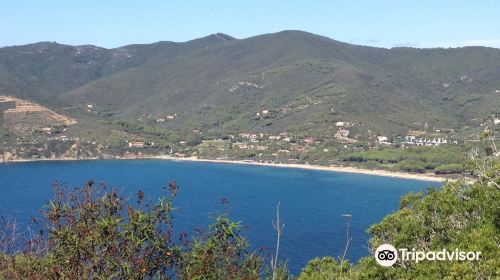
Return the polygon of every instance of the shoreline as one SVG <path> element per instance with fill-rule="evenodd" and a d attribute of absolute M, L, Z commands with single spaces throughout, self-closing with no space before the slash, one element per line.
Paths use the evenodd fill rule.
<path fill-rule="evenodd" d="M 199 162 L 235 164 L 247 165 L 262 166 L 284 168 L 291 168 L 313 170 L 322 171 L 337 172 L 359 174 L 387 177 L 409 179 L 436 182 L 443 182 L 453 179 L 438 176 L 431 174 L 417 174 L 401 172 L 396 172 L 377 169 L 376 170 L 342 166 L 327 166 L 304 164 L 282 163 L 284 164 L 272 163 L 264 163 L 246 160 L 223 160 L 201 159 L 194 157 L 178 158 L 167 156 L 160 156 L 156 157 L 149 157 L 152 159 L 187 161 Z"/>
<path fill-rule="evenodd" d="M 228 160 L 206 159 L 202 159 L 195 157 L 189 157 L 181 158 L 163 155 L 165 156 L 151 156 L 127 158 L 104 159 L 98 158 L 88 158 L 84 159 L 68 158 L 57 158 L 35 159 L 17 159 L 10 161 L 0 161 L 0 164 L 5 163 L 21 163 L 43 161 L 70 161 L 103 160 L 129 160 L 152 159 L 162 160 L 183 161 L 234 164 L 287 168 L 291 168 L 312 170 L 358 174 L 370 175 L 395 178 L 411 179 L 416 180 L 434 182 L 444 182 L 448 180 L 456 180 L 451 178 L 441 177 L 430 173 L 424 174 L 420 174 L 390 171 L 378 169 L 367 169 L 343 166 L 327 166 L 303 164 L 283 163 L 284 164 L 272 163 L 265 163 L 246 160 Z"/>

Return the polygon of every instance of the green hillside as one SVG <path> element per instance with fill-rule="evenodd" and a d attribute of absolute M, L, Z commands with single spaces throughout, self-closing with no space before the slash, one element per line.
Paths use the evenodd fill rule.
<path fill-rule="evenodd" d="M 500 49 L 473 47 L 446 49 L 426 49 L 400 48 L 386 49 L 352 45 L 302 31 L 285 31 L 243 39 L 236 39 L 221 33 L 182 43 L 165 42 L 108 49 L 91 46 L 68 46 L 55 43 L 38 43 L 30 45 L 0 48 L 0 94 L 27 99 L 79 120 L 78 124 L 68 128 L 66 134 L 95 140 L 112 142 L 139 139 L 170 143 L 189 138 L 193 129 L 201 131 L 201 139 L 209 140 L 245 132 L 273 134 L 284 132 L 331 141 L 338 131 L 337 122 L 346 122 L 350 124 L 348 137 L 362 143 L 372 143 L 379 134 L 393 139 L 406 135 L 409 130 L 446 133 L 435 136 L 466 138 L 478 129 L 500 115 Z"/>

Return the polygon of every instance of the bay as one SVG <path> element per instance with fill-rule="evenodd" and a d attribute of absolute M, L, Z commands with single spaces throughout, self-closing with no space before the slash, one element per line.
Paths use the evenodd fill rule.
<path fill-rule="evenodd" d="M 441 183 L 369 175 L 300 169 L 233 164 L 159 160 L 104 160 L 100 161 L 54 161 L 0 164 L 0 216 L 15 217 L 20 225 L 26 227 L 33 216 L 40 216 L 40 211 L 52 196 L 54 180 L 72 187 L 80 186 L 90 179 L 99 182 L 106 182 L 111 186 L 118 188 L 124 194 L 132 197 L 140 190 L 153 198 L 159 197 L 169 181 L 175 180 L 180 188 L 173 205 L 178 209 L 174 212 L 174 226 L 178 232 L 185 231 L 191 232 L 194 227 L 205 227 L 212 222 L 209 217 L 227 210 L 233 220 L 242 222 L 244 232 L 251 244 L 251 249 L 268 248 L 271 253 L 276 238 L 272 223 L 275 218 L 276 204 L 280 201 L 281 219 L 285 225 L 280 248 L 280 258 L 286 260 L 293 273 L 298 274 L 307 261 L 315 257 L 326 256 L 338 257 L 342 255 L 346 240 L 346 214 L 352 215 L 350 230 L 351 242 L 346 255 L 352 263 L 369 254 L 367 229 L 371 225 L 378 222 L 386 215 L 397 210 L 400 197 L 408 192 L 423 190 L 430 186 L 437 186 Z M 220 203 L 223 197 L 229 201 L 228 205 Z"/>

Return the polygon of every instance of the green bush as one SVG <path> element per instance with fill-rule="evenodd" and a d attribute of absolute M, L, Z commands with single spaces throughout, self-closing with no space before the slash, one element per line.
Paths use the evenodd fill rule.
<path fill-rule="evenodd" d="M 448 164 L 446 165 L 441 165 L 435 168 L 434 171 L 437 174 L 454 174 L 461 173 L 464 169 L 462 164 Z"/>
<path fill-rule="evenodd" d="M 377 265 L 373 257 L 364 257 L 357 267 L 360 279 L 497 279 L 500 275 L 500 251 L 498 245 L 500 234 L 500 192 L 495 186 L 482 183 L 477 183 L 469 187 L 465 187 L 459 182 L 445 184 L 442 190 L 429 189 L 427 193 L 408 194 L 402 197 L 400 209 L 396 213 L 388 215 L 378 224 L 371 227 L 368 231 L 373 235 L 370 241 L 371 248 L 377 248 L 380 244 L 387 243 L 391 244 L 397 248 L 403 248 L 439 251 L 445 249 L 452 251 L 458 248 L 463 251 L 481 251 L 481 261 L 474 262 L 454 261 L 450 262 L 446 261 L 424 262 L 417 263 L 411 262 L 398 262 L 390 269 Z"/>
<path fill-rule="evenodd" d="M 177 242 L 173 235 L 172 212 L 172 200 L 176 195 L 178 188 L 174 181 L 169 183 L 162 197 L 155 202 L 145 198 L 143 192 L 138 192 L 135 203 L 130 201 L 104 185 L 95 186 L 90 180 L 84 187 L 68 192 L 55 185 L 55 196 L 44 211 L 45 221 L 41 226 L 48 234 L 41 233 L 28 241 L 28 245 L 23 252 L 9 252 L 3 244 L 10 244 L 16 237 L 0 239 L 0 249 L 5 249 L 0 254 L 0 279 L 188 279 L 258 279 L 263 271 L 263 259 L 259 254 L 247 252 L 248 244 L 240 232 L 240 225 L 231 221 L 226 215 L 217 217 L 214 225 L 210 226 L 208 232 L 188 242 L 188 237 L 181 233 L 182 242 Z M 0 229 L 0 237 L 9 237 L 12 230 L 5 224 Z"/>
<path fill-rule="evenodd" d="M 424 173 L 426 170 L 426 166 L 420 162 L 410 161 L 412 160 L 407 160 L 402 162 L 397 165 L 399 169 L 400 169 L 407 172 Z"/>
<path fill-rule="evenodd" d="M 340 156 L 340 161 L 357 163 L 364 167 L 396 169 L 400 171 L 421 173 L 434 170 L 440 166 L 449 168 L 450 173 L 461 172 L 462 170 L 455 167 L 462 164 L 465 154 L 462 148 L 455 145 L 444 145 L 437 147 L 422 147 L 400 148 L 392 147 L 374 150 L 370 149 L 369 150 L 352 152 Z M 446 169 L 442 169 L 440 174 L 445 174 Z"/>
<path fill-rule="evenodd" d="M 230 221 L 226 215 L 222 215 L 215 218 L 215 223 L 209 227 L 209 231 L 206 233 L 194 238 L 187 251 L 181 256 L 182 260 L 178 268 L 180 279 L 259 279 L 261 270 L 263 266 L 263 261 L 259 255 L 247 251 L 248 247 L 248 243 L 242 236 L 240 230 L 240 224 Z"/>
<path fill-rule="evenodd" d="M 172 269 L 180 253 L 180 247 L 172 243 L 171 202 L 177 190 L 176 184 L 172 181 L 169 185 L 170 194 L 166 194 L 155 203 L 145 201 L 141 192 L 137 193 L 137 207 L 133 207 L 131 203 L 114 190 L 102 192 L 106 186 L 101 186 L 96 189 L 91 180 L 85 186 L 70 193 L 56 189 L 56 198 L 50 202 L 45 214 L 48 221 L 48 245 L 47 252 L 44 257 L 48 259 L 49 270 L 55 278 L 83 279 L 106 278 L 142 279 L 148 277 L 163 278 L 167 272 Z"/>
<path fill-rule="evenodd" d="M 316 258 L 310 261 L 302 270 L 297 280 L 319 280 L 342 279 L 354 279 L 356 273 L 352 271 L 352 267 L 350 263 L 346 261 L 341 264 L 331 257 L 324 257 L 322 258 Z"/>

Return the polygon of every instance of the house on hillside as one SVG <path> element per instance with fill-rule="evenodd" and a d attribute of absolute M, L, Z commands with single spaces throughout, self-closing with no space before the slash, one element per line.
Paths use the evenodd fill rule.
<path fill-rule="evenodd" d="M 430 139 L 419 137 L 421 138 L 417 138 L 414 136 L 407 135 L 401 143 L 407 145 L 428 146 L 438 146 L 442 144 L 448 144 L 448 142 L 447 138 L 441 138 L 441 137 Z"/>
<path fill-rule="evenodd" d="M 135 148 L 144 148 L 145 144 L 143 141 L 132 141 L 128 143 L 128 147 Z"/>
<path fill-rule="evenodd" d="M 245 132 L 241 132 L 243 133 L 239 133 L 239 136 L 242 138 L 250 139 L 251 135 L 252 134 Z"/>
<path fill-rule="evenodd" d="M 348 131 L 350 130 L 344 129 L 340 129 L 336 132 L 335 137 L 335 138 L 340 139 L 348 137 L 350 132 Z"/>
<path fill-rule="evenodd" d="M 304 143 L 311 145 L 313 145 L 315 143 L 315 139 L 311 137 L 307 137 L 309 138 L 304 139 Z"/>
<path fill-rule="evenodd" d="M 387 136 L 377 136 L 377 139 L 379 144 L 390 145 L 392 144 L 389 140 Z"/>
<path fill-rule="evenodd" d="M 349 127 L 353 125 L 354 124 L 346 121 L 337 121 L 335 124 L 336 127 L 339 128 L 345 127 L 345 128 Z"/>

